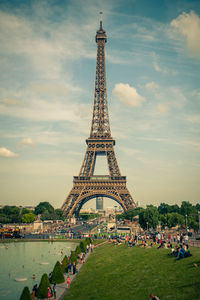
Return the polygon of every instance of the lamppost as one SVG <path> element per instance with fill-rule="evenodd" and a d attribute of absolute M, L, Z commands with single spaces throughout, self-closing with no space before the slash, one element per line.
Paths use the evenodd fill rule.
<path fill-rule="evenodd" d="M 187 231 L 187 213 L 186 215 L 186 233 Z"/>
<path fill-rule="evenodd" d="M 117 223 L 116 210 L 117 206 L 116 205 L 114 206 L 115 210 L 115 223 Z"/>

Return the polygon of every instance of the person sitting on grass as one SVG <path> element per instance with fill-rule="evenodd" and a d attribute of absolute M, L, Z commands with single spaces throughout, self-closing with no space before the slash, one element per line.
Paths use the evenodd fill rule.
<path fill-rule="evenodd" d="M 169 241 L 168 245 L 167 243 L 167 248 L 172 248 L 172 243 Z"/>
<path fill-rule="evenodd" d="M 149 297 L 150 300 L 159 300 L 159 298 L 158 297 L 153 294 L 155 293 L 151 293 Z"/>
<path fill-rule="evenodd" d="M 149 248 L 147 241 L 143 241 L 141 245 L 141 248 Z"/>
<path fill-rule="evenodd" d="M 185 256 L 186 251 L 185 250 L 182 245 L 180 245 L 179 250 L 177 256 L 177 260 L 183 259 Z"/>
<path fill-rule="evenodd" d="M 194 263 L 193 265 L 196 267 L 200 267 L 200 263 Z"/>
<path fill-rule="evenodd" d="M 165 241 L 161 241 L 161 242 L 157 249 L 164 248 L 165 248 Z"/>

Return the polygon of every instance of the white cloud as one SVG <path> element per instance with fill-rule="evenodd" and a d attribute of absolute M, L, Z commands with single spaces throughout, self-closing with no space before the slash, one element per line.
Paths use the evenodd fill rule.
<path fill-rule="evenodd" d="M 68 103 L 63 103 L 60 101 L 53 101 L 41 99 L 37 99 L 35 95 L 29 94 L 30 98 L 28 102 L 24 101 L 22 106 L 11 105 L 5 105 L 4 103 L 0 104 L 0 115 L 5 115 L 35 121 L 56 121 L 61 120 L 74 122 L 78 122 L 80 121 L 84 104 L 81 105 L 81 106 L 75 103 L 72 103 L 72 99 L 68 100 Z"/>
<path fill-rule="evenodd" d="M 62 73 L 64 62 L 79 59 L 80 57 L 93 58 L 95 57 L 95 52 L 93 51 L 92 44 L 88 42 L 87 37 L 89 40 L 90 35 L 85 36 L 84 32 L 92 31 L 94 27 L 86 23 L 80 27 L 78 23 L 73 23 L 72 25 L 70 18 L 61 19 L 59 23 L 51 24 L 47 22 L 46 18 L 41 18 L 38 31 L 38 24 L 37 15 L 29 19 L 24 16 L 16 15 L 0 11 L 0 22 L 1 34 L 0 36 L 1 52 L 6 58 L 8 54 L 19 57 L 17 58 L 23 57 L 25 65 L 28 63 L 30 68 L 37 72 L 37 77 L 54 79 L 59 78 Z"/>
<path fill-rule="evenodd" d="M 200 123 L 200 115 L 189 115 L 185 117 L 185 121 L 186 120 L 192 123 Z"/>
<path fill-rule="evenodd" d="M 19 155 L 15 153 L 4 147 L 1 147 L 0 150 L 0 157 L 16 157 Z"/>
<path fill-rule="evenodd" d="M 155 60 L 153 63 L 154 69 L 158 72 L 165 74 L 168 74 L 168 70 L 165 68 L 161 68 Z"/>
<path fill-rule="evenodd" d="M 165 113 L 169 111 L 170 109 L 170 104 L 168 103 L 164 104 L 159 104 L 157 107 L 157 111 L 160 113 Z"/>
<path fill-rule="evenodd" d="M 193 11 L 189 12 L 191 13 L 185 13 L 185 12 L 178 16 L 176 19 L 172 20 L 171 25 L 174 31 L 179 35 L 178 37 L 184 38 L 186 42 L 186 46 L 190 55 L 191 56 L 196 57 L 200 57 L 200 17 Z"/>
<path fill-rule="evenodd" d="M 159 85 L 154 82 L 150 82 L 148 83 L 147 83 L 145 87 L 150 90 L 154 91 L 158 89 L 159 89 Z"/>
<path fill-rule="evenodd" d="M 35 146 L 35 143 L 31 138 L 27 137 L 29 138 L 24 138 L 21 143 L 22 144 L 28 146 Z"/>
<path fill-rule="evenodd" d="M 136 88 L 130 86 L 129 84 L 119 83 L 120 84 L 116 84 L 113 90 L 113 94 L 122 102 L 128 106 L 136 106 L 136 107 L 140 106 L 143 101 L 145 101 L 145 98 L 138 94 L 136 90 Z"/>
<path fill-rule="evenodd" d="M 16 100 L 18 99 L 10 98 L 2 98 L 1 100 L 0 98 L 0 103 L 1 103 L 8 105 L 12 105 L 10 106 L 15 105 L 20 105 L 21 104 L 20 101 Z"/>

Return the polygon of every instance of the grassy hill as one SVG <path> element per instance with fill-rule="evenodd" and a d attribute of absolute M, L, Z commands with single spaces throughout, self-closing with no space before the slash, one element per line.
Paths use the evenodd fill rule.
<path fill-rule="evenodd" d="M 200 299 L 200 267 L 194 267 L 193 263 L 200 263 L 200 248 L 190 248 L 192 256 L 178 261 L 173 257 L 167 255 L 171 250 L 152 248 L 146 249 L 138 247 L 127 248 L 124 244 L 116 247 L 112 244 L 107 244 L 98 247 L 92 255 L 91 255 L 74 282 L 72 284 L 69 291 L 64 300 L 76 299 L 77 300 L 130 300 L 144 300 L 149 299 L 149 294 L 153 292 L 156 295 L 161 299 L 186 300 L 196 300 Z"/>

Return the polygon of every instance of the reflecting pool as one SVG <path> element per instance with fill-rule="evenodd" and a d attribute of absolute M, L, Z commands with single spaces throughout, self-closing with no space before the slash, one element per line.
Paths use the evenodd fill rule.
<path fill-rule="evenodd" d="M 38 242 L 34 241 L 35 242 L 16 242 L 5 244 L 0 244 L 0 299 L 13 300 L 19 300 L 21 294 L 24 286 L 28 286 L 31 292 L 34 283 L 39 285 L 41 277 L 44 273 L 48 274 L 52 271 L 56 261 L 61 261 L 65 255 L 70 255 L 71 251 L 75 249 L 78 243 L 70 242 L 54 242 L 42 241 Z M 33 279 L 33 274 L 35 275 L 35 279 Z"/>

